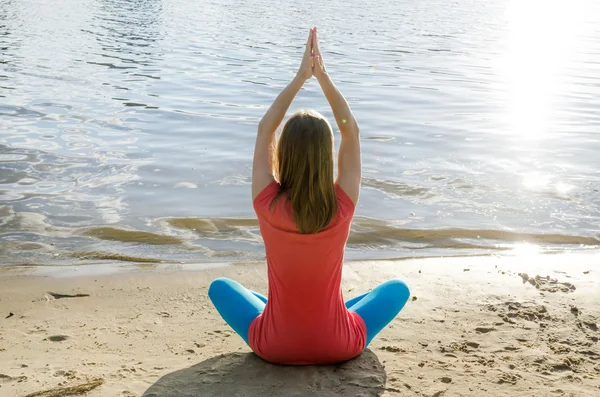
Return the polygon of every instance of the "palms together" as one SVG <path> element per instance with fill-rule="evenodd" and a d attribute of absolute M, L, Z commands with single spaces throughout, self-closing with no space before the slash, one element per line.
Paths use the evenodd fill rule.
<path fill-rule="evenodd" d="M 310 29 L 309 36 L 306 43 L 305 50 L 297 75 L 306 80 L 310 79 L 313 75 L 318 78 L 326 74 L 326 71 L 323 62 L 319 46 L 318 37 L 318 32 L 317 27 Z"/>
<path fill-rule="evenodd" d="M 318 80 L 322 76 L 326 74 L 326 71 L 320 50 L 318 38 L 318 31 L 316 27 L 313 30 L 312 40 L 313 60 L 313 74 Z"/>

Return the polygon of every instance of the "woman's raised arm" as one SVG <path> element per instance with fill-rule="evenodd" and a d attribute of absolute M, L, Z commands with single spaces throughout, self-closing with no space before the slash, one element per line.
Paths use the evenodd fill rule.
<path fill-rule="evenodd" d="M 359 197 L 361 178 L 361 157 L 359 127 L 349 106 L 343 95 L 337 88 L 326 71 L 323 61 L 319 46 L 317 29 L 315 28 L 313 32 L 313 72 L 319 83 L 329 103 L 341 134 L 341 141 L 338 156 L 338 175 L 337 182 L 344 191 L 356 205 Z"/>
<path fill-rule="evenodd" d="M 313 76 L 312 63 L 312 41 L 313 29 L 311 29 L 309 35 L 301 64 L 299 70 L 294 78 L 284 89 L 278 96 L 259 123 L 254 154 L 252 176 L 252 199 L 254 200 L 262 190 L 274 180 L 273 173 L 273 165 L 272 161 L 275 148 L 275 134 L 293 100 L 305 82 Z"/>

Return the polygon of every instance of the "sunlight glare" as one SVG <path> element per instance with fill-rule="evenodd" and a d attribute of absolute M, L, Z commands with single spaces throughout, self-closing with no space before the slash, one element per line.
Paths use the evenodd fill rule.
<path fill-rule="evenodd" d="M 544 0 L 512 0 L 508 8 L 507 15 L 509 29 L 506 41 L 506 49 L 500 65 L 506 89 L 506 100 L 510 130 L 521 139 L 542 139 L 550 124 L 551 113 L 554 98 L 559 94 L 561 79 L 564 69 L 570 58 L 572 48 L 576 43 L 576 31 L 583 16 L 583 0 L 564 1 Z"/>
<path fill-rule="evenodd" d="M 575 186 L 561 182 L 559 182 L 555 185 L 555 189 L 559 194 L 563 194 L 563 195 L 572 190 Z"/>
<path fill-rule="evenodd" d="M 537 172 L 531 172 L 523 175 L 523 185 L 527 188 L 533 190 L 539 190 L 544 188 L 548 186 L 550 181 L 550 176 L 541 174 Z"/>
<path fill-rule="evenodd" d="M 536 255 L 540 253 L 540 250 L 538 246 L 534 244 L 528 243 L 518 243 L 513 246 L 513 249 L 509 252 L 512 254 L 521 257 L 528 256 L 532 256 Z"/>

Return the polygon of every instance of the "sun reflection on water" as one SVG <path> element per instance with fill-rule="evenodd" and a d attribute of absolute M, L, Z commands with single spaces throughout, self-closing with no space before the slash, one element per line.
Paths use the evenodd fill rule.
<path fill-rule="evenodd" d="M 562 1 L 530 0 L 512 0 L 508 8 L 506 16 L 509 28 L 505 43 L 506 48 L 500 62 L 500 67 L 506 91 L 505 101 L 510 131 L 520 139 L 525 141 L 545 138 L 552 122 L 553 105 L 562 88 L 564 70 L 573 54 L 573 48 L 577 46 L 577 34 L 578 24 L 583 20 L 585 0 Z"/>
<path fill-rule="evenodd" d="M 518 243 L 513 246 L 513 249 L 509 253 L 520 257 L 530 256 L 534 256 L 540 254 L 540 247 L 534 244 L 528 243 Z"/>

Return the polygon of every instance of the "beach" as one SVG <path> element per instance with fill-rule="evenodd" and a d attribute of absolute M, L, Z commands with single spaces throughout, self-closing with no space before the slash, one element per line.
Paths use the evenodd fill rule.
<path fill-rule="evenodd" d="M 355 296 L 390 278 L 404 279 L 411 288 L 412 297 L 398 317 L 378 335 L 364 353 L 352 361 L 332 366 L 287 367 L 269 364 L 257 358 L 236 334 L 224 323 L 208 299 L 207 289 L 212 278 L 228 276 L 259 292 L 266 293 L 266 270 L 263 262 L 214 266 L 198 270 L 182 265 L 117 266 L 103 273 L 88 266 L 55 268 L 47 272 L 43 267 L 6 267 L 0 274 L 0 397 L 23 396 L 54 389 L 56 394 L 32 394 L 38 396 L 61 396 L 68 390 L 89 390 L 87 396 L 425 396 L 429 397 L 470 396 L 591 396 L 600 394 L 600 289 L 599 252 L 575 254 L 494 256 L 346 262 L 343 279 L 344 298 Z"/>

